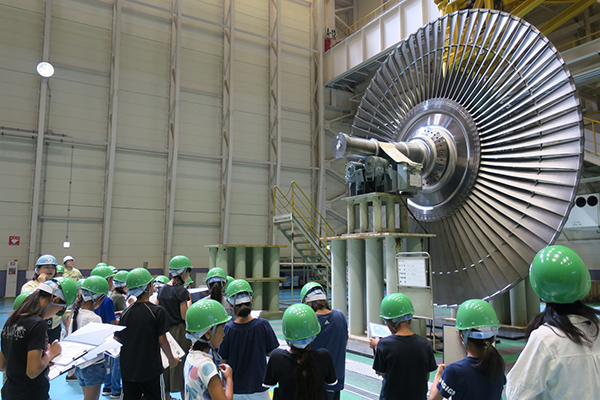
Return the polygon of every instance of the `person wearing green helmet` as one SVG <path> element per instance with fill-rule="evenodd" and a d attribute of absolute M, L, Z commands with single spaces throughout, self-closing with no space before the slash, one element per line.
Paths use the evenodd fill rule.
<path fill-rule="evenodd" d="M 129 271 L 120 271 L 115 274 L 113 281 L 113 289 L 110 293 L 109 296 L 113 303 L 116 315 L 118 316 L 127 306 L 126 301 L 127 292 L 126 279 Z"/>
<path fill-rule="evenodd" d="M 188 400 L 213 399 L 233 399 L 233 389 L 232 368 L 227 364 L 223 363 L 217 351 L 224 338 L 224 326 L 231 318 L 219 302 L 211 299 L 202 299 L 191 305 L 187 311 L 185 318 L 187 337 L 192 343 L 192 348 L 187 357 L 184 368 L 185 388 L 184 399 Z M 224 382 L 219 378 L 220 373 L 222 375 Z"/>
<path fill-rule="evenodd" d="M 316 399 L 323 400 L 327 399 L 326 391 L 337 383 L 337 380 L 332 358 L 326 349 L 312 349 L 311 344 L 322 329 L 312 308 L 305 304 L 293 304 L 285 310 L 282 320 L 282 332 L 290 349 L 277 348 L 273 351 L 268 362 L 264 380 L 264 385 L 271 387 L 280 384 L 276 391 L 278 399 Z"/>
<path fill-rule="evenodd" d="M 158 293 L 158 304 L 165 308 L 170 333 L 178 344 L 186 353 L 191 346 L 191 342 L 186 337 L 185 318 L 190 300 L 190 294 L 184 285 L 189 278 L 192 269 L 192 265 L 188 257 L 181 255 L 177 255 L 170 260 L 169 267 L 169 271 L 172 277 L 170 282 L 162 286 Z M 165 371 L 164 375 L 165 397 L 169 397 L 171 392 L 180 392 L 183 399 L 184 393 L 184 383 L 183 362 L 175 368 Z"/>
<path fill-rule="evenodd" d="M 64 275 L 65 269 L 63 265 L 57 265 L 56 268 L 56 272 L 55 277 L 62 277 Z"/>
<path fill-rule="evenodd" d="M 456 327 L 459 331 L 460 338 L 467 352 L 467 357 L 460 361 L 447 365 L 441 364 L 438 368 L 430 393 L 430 400 L 437 400 L 446 399 L 451 397 L 456 400 L 475 400 L 479 399 L 494 400 L 501 400 L 504 386 L 506 382 L 504 360 L 493 345 L 499 326 L 499 322 L 495 312 L 490 304 L 482 300 L 472 299 L 464 302 L 459 306 L 456 316 Z"/>
<path fill-rule="evenodd" d="M 225 309 L 229 316 L 233 316 L 233 310 L 227 300 L 224 292 L 225 290 L 225 285 L 227 281 L 227 276 L 225 272 L 222 268 L 218 267 L 214 267 L 209 270 L 206 277 L 206 283 L 209 290 L 209 295 L 204 298 L 212 299 L 221 303 Z"/>
<path fill-rule="evenodd" d="M 51 278 L 43 283 L 39 284 L 35 291 L 25 298 L 21 304 L 10 314 L 2 330 L 0 352 L 0 369 L 7 379 L 2 389 L 2 398 L 6 400 L 17 399 L 49 399 L 49 382 L 47 376 L 48 364 L 63 351 L 57 339 L 48 343 L 47 326 L 46 321 L 72 304 L 76 285 L 69 279 L 70 285 L 64 283 L 65 278 Z"/>
<path fill-rule="evenodd" d="M 321 326 L 321 331 L 311 345 L 312 349 L 326 348 L 330 353 L 333 359 L 338 383 L 327 392 L 328 400 L 339 400 L 340 394 L 344 387 L 345 375 L 346 346 L 348 341 L 348 331 L 347 320 L 344 314 L 339 310 L 331 309 L 325 290 L 322 285 L 317 282 L 307 282 L 301 290 L 301 298 L 302 302 L 310 306 L 315 312 Z"/>
<path fill-rule="evenodd" d="M 73 307 L 72 311 L 73 315 L 71 321 L 71 334 L 89 323 L 102 323 L 102 318 L 93 311 L 101 305 L 103 298 L 108 295 L 109 288 L 108 283 L 103 277 L 97 276 L 91 276 L 85 279 L 81 286 L 79 295 Z M 105 381 L 106 371 L 104 356 L 101 354 L 95 358 L 86 362 L 85 367 L 75 367 L 75 374 L 84 394 L 84 400 L 97 400 L 100 394 L 101 385 Z"/>
<path fill-rule="evenodd" d="M 231 276 L 228 275 L 226 278 L 226 282 L 224 288 L 226 291 L 227 286 L 232 282 L 236 279 L 235 278 Z"/>
<path fill-rule="evenodd" d="M 375 350 L 373 369 L 383 377 L 380 399 L 388 400 L 400 397 L 410 399 L 425 399 L 428 389 L 429 373 L 437 369 L 437 365 L 433 354 L 433 349 L 428 340 L 414 333 L 409 327 L 415 311 L 412 302 L 406 295 L 399 293 L 390 293 L 382 300 L 380 308 L 380 315 L 391 333 L 388 337 L 370 339 L 370 347 Z"/>
<path fill-rule="evenodd" d="M 127 274 L 126 282 L 129 292 L 136 296 L 136 301 L 123 312 L 118 324 L 127 328 L 115 333 L 115 339 L 122 343 L 120 355 L 123 397 L 125 399 L 140 399 L 143 394 L 148 399 L 162 399 L 161 378 L 163 371 L 160 350 L 162 349 L 167 357 L 170 369 L 174 367 L 181 361 L 174 357 L 166 336 L 168 329 L 167 318 L 164 308 L 149 302 L 149 296 L 153 289 L 152 287 L 153 277 L 146 268 L 135 268 Z"/>
<path fill-rule="evenodd" d="M 16 297 L 13 303 L 13 311 L 17 309 L 30 294 L 34 293 L 34 291 L 28 291 L 20 294 Z"/>
<path fill-rule="evenodd" d="M 569 247 L 554 245 L 540 250 L 531 263 L 529 273 L 531 286 L 535 292 L 546 304 L 544 310 L 530 321 L 526 333 L 528 340 L 526 345 L 507 377 L 506 395 L 509 400 L 546 399 L 579 399 L 596 398 L 600 390 L 599 370 L 600 362 L 600 311 L 586 305 L 581 301 L 591 290 L 591 278 L 589 270 L 579 255 Z"/>
<path fill-rule="evenodd" d="M 233 281 L 227 286 L 226 292 L 227 298 L 233 309 L 235 319 L 226 323 L 224 330 L 225 337 L 219 348 L 219 354 L 223 358 L 223 362 L 228 364 L 232 367 L 235 384 L 234 395 L 255 399 L 269 399 L 269 391 L 262 385 L 266 367 L 266 357 L 280 345 L 269 322 L 261 318 L 254 318 L 251 314 L 253 299 L 253 291 L 249 283 L 241 278 Z"/>

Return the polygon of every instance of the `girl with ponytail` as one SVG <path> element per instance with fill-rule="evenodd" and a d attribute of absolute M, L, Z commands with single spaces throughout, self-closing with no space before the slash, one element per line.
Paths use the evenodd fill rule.
<path fill-rule="evenodd" d="M 498 318 L 490 304 L 482 300 L 468 300 L 461 304 L 457 312 L 456 325 L 461 339 L 467 351 L 467 358 L 446 366 L 444 364 L 440 365 L 434 379 L 430 394 L 430 400 L 438 400 L 451 397 L 455 400 L 500 400 L 502 396 L 502 391 L 506 381 L 504 360 L 493 345 L 499 325 Z"/>
<path fill-rule="evenodd" d="M 264 380 L 264 385 L 270 387 L 279 383 L 279 387 L 275 390 L 274 400 L 327 400 L 327 393 L 337 382 L 334 366 L 331 356 L 326 349 L 311 350 L 310 344 L 316 337 L 321 328 L 316 315 L 312 308 L 305 304 L 294 304 L 285 311 L 282 320 L 282 329 L 283 335 L 290 347 L 289 350 L 278 348 L 273 351 L 269 360 Z"/>

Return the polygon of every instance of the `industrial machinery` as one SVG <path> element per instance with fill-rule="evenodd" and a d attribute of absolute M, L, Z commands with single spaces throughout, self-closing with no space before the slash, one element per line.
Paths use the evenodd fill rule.
<path fill-rule="evenodd" d="M 351 195 L 378 191 L 410 194 L 408 205 L 414 219 L 410 232 L 436 233 L 437 237 L 431 241 L 434 302 L 440 305 L 456 305 L 469 298 L 488 299 L 508 290 L 528 275 L 528 267 L 537 251 L 555 241 L 569 214 L 579 181 L 583 158 L 582 116 L 574 82 L 558 51 L 535 27 L 517 17 L 500 11 L 478 9 L 455 12 L 431 22 L 401 42 L 377 71 L 360 102 L 350 134 L 339 133 L 333 143 L 333 153 L 338 158 L 349 155 L 346 177 Z"/>

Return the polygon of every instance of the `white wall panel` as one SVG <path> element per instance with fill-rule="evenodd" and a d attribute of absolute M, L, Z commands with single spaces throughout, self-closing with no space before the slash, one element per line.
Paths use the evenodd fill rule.
<path fill-rule="evenodd" d="M 268 0 L 239 0 L 235 2 L 235 22 L 236 28 L 256 34 L 264 36 L 268 36 Z M 243 33 L 239 35 L 245 36 Z"/>
<path fill-rule="evenodd" d="M 194 1 L 183 1 L 182 6 L 184 15 L 189 15 L 216 23 L 221 24 L 223 23 L 223 0 L 196 0 Z M 201 23 L 197 22 L 188 22 L 195 25 Z"/>
<path fill-rule="evenodd" d="M 182 47 L 181 84 L 182 88 L 216 94 L 220 94 L 222 89 L 222 67 L 221 62 L 223 49 L 222 32 L 202 31 L 195 29 L 193 30 L 184 30 L 182 37 Z"/>
<path fill-rule="evenodd" d="M 220 98 L 193 93 L 189 93 L 183 92 L 181 96 L 179 129 L 180 131 L 180 148 L 185 151 L 189 151 L 197 153 L 216 155 L 220 154 L 221 138 L 214 133 L 220 131 L 221 119 L 221 106 L 222 102 Z"/>
<path fill-rule="evenodd" d="M 310 46 L 309 25 L 310 10 L 309 9 L 309 3 L 304 4 L 283 0 L 282 1 L 282 27 L 282 40 L 288 43 L 306 48 Z"/>

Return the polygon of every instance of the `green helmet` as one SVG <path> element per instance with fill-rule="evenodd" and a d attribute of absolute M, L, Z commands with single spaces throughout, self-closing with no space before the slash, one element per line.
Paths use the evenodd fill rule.
<path fill-rule="evenodd" d="M 97 264 L 96 267 L 107 266 L 109 265 L 105 264 L 107 263 L 101 262 Z"/>
<path fill-rule="evenodd" d="M 488 327 L 492 327 L 499 328 L 499 322 L 496 314 L 492 306 L 485 301 L 477 299 L 472 299 L 464 302 L 459 306 L 456 316 L 456 328 L 459 330 L 476 329 Z"/>
<path fill-rule="evenodd" d="M 79 289 L 83 283 L 84 279 L 82 277 L 80 280 L 79 278 L 76 284 L 77 289 Z"/>
<path fill-rule="evenodd" d="M 64 266 L 62 265 L 57 265 L 56 268 L 56 274 L 64 274 L 65 270 Z"/>
<path fill-rule="evenodd" d="M 589 292 L 591 288 L 591 281 L 590 272 L 578 254 L 568 247 L 555 245 L 544 248 L 539 251 L 532 262 L 529 270 L 531 286 L 537 295 L 546 302 L 565 304 L 574 302 L 583 299 Z"/>
<path fill-rule="evenodd" d="M 99 276 L 103 278 L 107 279 L 114 276 L 115 274 L 110 267 L 105 264 L 106 265 L 99 265 L 94 268 L 91 272 L 91 276 Z"/>
<path fill-rule="evenodd" d="M 167 276 L 161 275 L 159 275 L 155 277 L 154 282 L 162 284 L 166 284 L 170 282 L 169 278 Z"/>
<path fill-rule="evenodd" d="M 64 277 L 56 277 L 48 280 L 38 285 L 38 289 L 47 293 L 51 294 L 51 296 L 57 296 L 63 300 L 66 304 L 66 307 L 68 307 L 74 303 L 76 299 L 77 295 L 77 288 L 74 282 L 70 278 Z M 63 311 L 56 314 L 61 316 L 64 312 L 64 309 Z"/>
<path fill-rule="evenodd" d="M 140 267 L 134 269 L 128 273 L 126 280 L 126 286 L 130 289 L 141 288 L 145 288 L 149 283 L 153 281 L 153 277 L 147 269 Z"/>
<path fill-rule="evenodd" d="M 27 291 L 18 295 L 14 301 L 13 306 L 13 310 L 16 310 L 30 294 L 34 293 L 34 291 Z"/>
<path fill-rule="evenodd" d="M 302 303 L 306 303 L 309 301 L 326 300 L 327 298 L 325 291 L 321 284 L 314 282 L 308 282 L 302 287 L 300 295 Z"/>
<path fill-rule="evenodd" d="M 81 290 L 86 290 L 93 293 L 107 295 L 109 288 L 107 281 L 100 276 L 93 275 L 85 279 L 84 280 L 81 286 Z"/>
<path fill-rule="evenodd" d="M 222 268 L 218 267 L 214 267 L 208 271 L 206 278 L 206 284 L 210 284 L 214 282 L 220 281 L 224 284 L 227 280 L 227 276 L 225 272 Z"/>
<path fill-rule="evenodd" d="M 194 284 L 194 282 L 191 277 L 187 277 L 189 278 L 184 283 L 184 287 L 188 288 L 193 282 Z"/>
<path fill-rule="evenodd" d="M 115 273 L 115 276 L 118 272 L 118 269 L 114 266 L 110 265 L 108 267 L 110 268 L 114 275 Z"/>
<path fill-rule="evenodd" d="M 183 255 L 177 255 L 170 260 L 169 267 L 169 272 L 172 277 L 178 276 L 182 276 L 185 272 L 193 268 L 189 259 L 189 258 Z"/>
<path fill-rule="evenodd" d="M 225 288 L 232 282 L 235 280 L 233 277 L 228 275 L 226 279 Z"/>
<path fill-rule="evenodd" d="M 212 327 L 228 322 L 231 318 L 226 312 L 223 306 L 217 301 L 210 299 L 202 299 L 192 304 L 187 311 L 185 316 L 186 330 L 193 333 L 198 332 L 205 332 Z"/>
<path fill-rule="evenodd" d="M 380 308 L 380 317 L 387 319 L 392 319 L 401 318 L 401 321 L 410 319 L 415 312 L 414 307 L 410 299 L 406 295 L 399 293 L 391 293 L 382 300 Z"/>
<path fill-rule="evenodd" d="M 309 344 L 320 332 L 321 328 L 316 315 L 312 308 L 305 304 L 294 304 L 287 308 L 283 315 L 282 322 L 282 332 L 285 339 L 289 341 L 294 345 L 302 348 Z M 308 339 L 308 342 L 302 343 L 302 342 Z"/>
<path fill-rule="evenodd" d="M 121 287 L 126 286 L 126 279 L 128 275 L 128 271 L 120 271 L 115 274 L 115 275 L 113 279 L 115 287 Z"/>
<path fill-rule="evenodd" d="M 227 285 L 226 292 L 226 296 L 230 304 L 235 305 L 247 303 L 250 303 L 252 300 L 253 291 L 250 285 L 246 280 L 240 279 L 236 279 Z"/>

